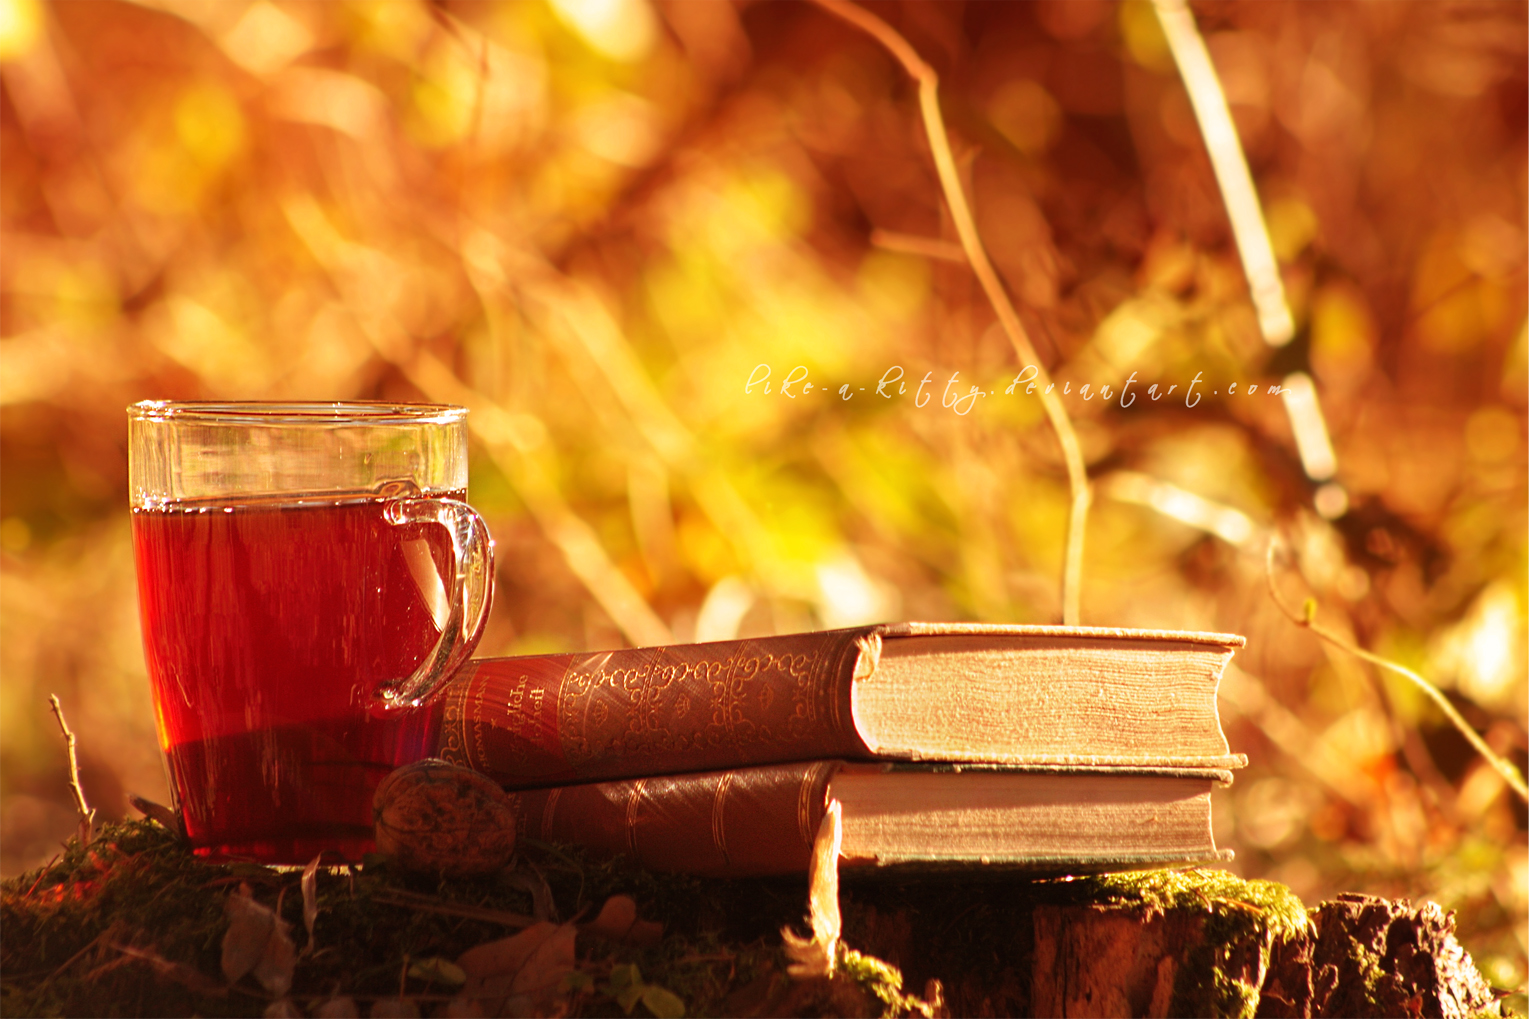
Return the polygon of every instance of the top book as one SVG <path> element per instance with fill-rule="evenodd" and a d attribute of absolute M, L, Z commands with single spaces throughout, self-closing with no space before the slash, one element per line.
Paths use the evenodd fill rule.
<path fill-rule="evenodd" d="M 1230 752 L 1217 713 L 1216 692 L 1221 673 L 1244 638 L 1228 634 L 1077 627 L 933 623 L 900 623 L 711 643 L 474 660 L 453 677 L 441 702 L 436 755 L 484 773 L 508 787 L 531 787 L 828 758 L 958 761 L 1044 766 L 1236 768 L 1247 760 Z"/>

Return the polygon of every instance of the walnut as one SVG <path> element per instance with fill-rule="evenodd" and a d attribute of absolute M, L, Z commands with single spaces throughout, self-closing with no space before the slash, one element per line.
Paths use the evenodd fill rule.
<path fill-rule="evenodd" d="M 513 853 L 516 835 L 516 799 L 480 773 L 439 759 L 426 759 L 401 767 L 386 777 L 376 790 L 373 807 L 377 849 L 407 869 L 461 876 L 491 873 L 507 865 Z"/>

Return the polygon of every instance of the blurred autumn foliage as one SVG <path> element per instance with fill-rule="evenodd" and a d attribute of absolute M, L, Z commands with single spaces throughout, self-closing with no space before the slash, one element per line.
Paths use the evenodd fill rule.
<path fill-rule="evenodd" d="M 58 692 L 80 740 L 85 789 L 104 817 L 125 813 L 125 790 L 165 799 L 139 639 L 126 496 L 124 405 L 140 399 L 433 399 L 474 408 L 472 498 L 498 541 L 498 597 L 480 654 L 505 654 L 804 629 L 887 618 L 1056 621 L 1068 492 L 1058 446 L 955 241 L 908 78 L 877 43 L 811 4 L 625 0 L 0 2 L 0 662 L 1 864 L 8 875 L 47 859 L 74 825 L 47 693 Z M 1150 5 L 1138 1 L 868 3 L 940 73 L 942 110 L 984 241 L 1075 421 L 1094 488 L 1081 595 L 1084 624 L 1227 630 L 1248 635 L 1221 702 L 1233 745 L 1253 759 L 1215 809 L 1240 873 L 1282 879 L 1310 901 L 1346 889 L 1430 897 L 1460 912 L 1462 940 L 1499 987 L 1523 986 L 1528 865 L 1523 807 L 1420 696 L 1292 625 L 1270 601 L 1264 551 L 1273 535 L 1289 549 L 1272 578 L 1289 602 L 1316 597 L 1321 622 L 1435 679 L 1488 742 L 1522 766 L 1526 744 L 1526 9 L 1520 2 L 1194 3 L 1255 179 L 1298 332 L 1283 348 L 1264 343 L 1197 122 Z M 1325 487 L 1298 455 L 1289 400 L 1270 392 L 1293 372 L 1309 373 L 1337 464 Z"/>

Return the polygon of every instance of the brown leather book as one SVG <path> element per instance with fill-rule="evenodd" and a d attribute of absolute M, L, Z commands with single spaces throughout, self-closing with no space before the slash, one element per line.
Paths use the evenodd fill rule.
<path fill-rule="evenodd" d="M 1230 752 L 1217 715 L 1216 688 L 1223 669 L 1243 638 L 1224 634 L 1066 627 L 906 623 L 712 643 L 471 661 L 450 683 L 440 710 L 436 755 L 482 772 L 511 788 L 721 769 L 771 763 L 831 758 L 975 761 L 1031 765 L 1239 767 L 1246 759 Z"/>
<path fill-rule="evenodd" d="M 1211 828 L 1211 788 L 1231 781 L 1229 772 L 1214 770 L 1120 770 L 878 764 L 816 761 L 523 791 L 512 794 L 519 837 L 580 845 L 601 856 L 628 855 L 650 870 L 729 876 L 806 873 L 816 832 L 831 800 L 840 802 L 842 816 L 841 868 L 894 869 L 958 868 L 979 864 L 1043 873 L 1090 873 L 1228 859 L 1232 853 L 1216 849 Z"/>

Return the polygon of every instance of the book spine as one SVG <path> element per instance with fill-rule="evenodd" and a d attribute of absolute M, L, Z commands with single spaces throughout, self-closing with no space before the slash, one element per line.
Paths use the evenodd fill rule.
<path fill-rule="evenodd" d="M 602 857 L 628 856 L 649 870 L 733 877 L 806 873 L 817 829 L 826 810 L 828 782 L 840 765 L 835 760 L 791 764 L 529 790 L 512 794 L 517 814 L 517 836 L 551 842 L 576 844 Z"/>
<path fill-rule="evenodd" d="M 836 757 L 866 756 L 867 750 L 855 729 L 849 703 L 856 671 L 874 664 L 878 638 L 872 630 L 846 630 L 713 643 L 630 649 L 594 653 L 481 659 L 469 663 L 447 686 L 435 753 L 447 760 L 478 770 L 510 789 Z"/>

